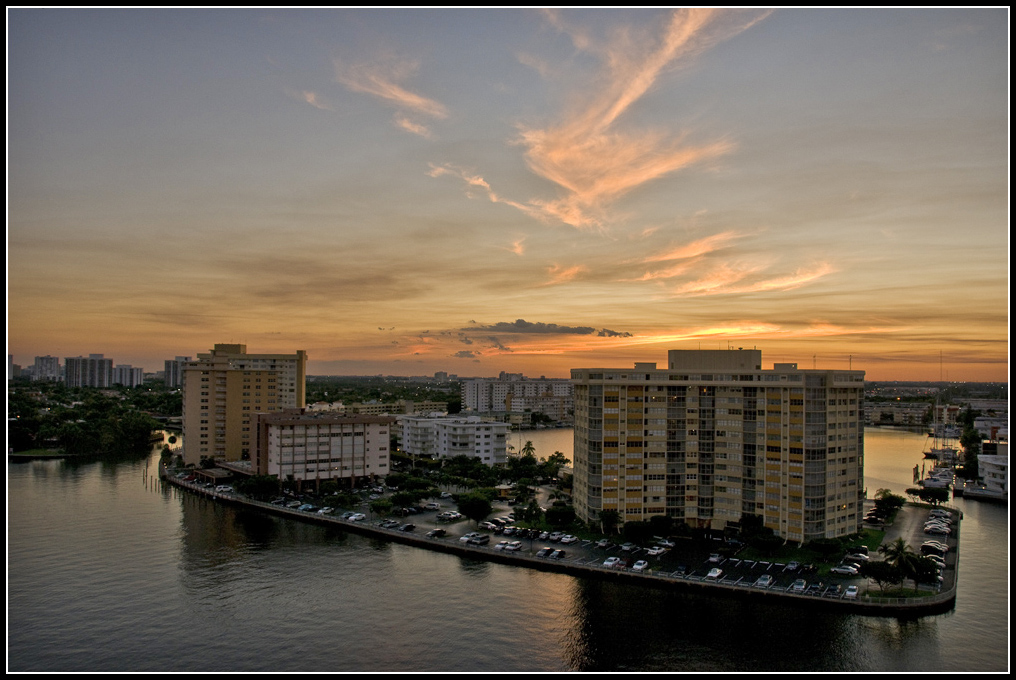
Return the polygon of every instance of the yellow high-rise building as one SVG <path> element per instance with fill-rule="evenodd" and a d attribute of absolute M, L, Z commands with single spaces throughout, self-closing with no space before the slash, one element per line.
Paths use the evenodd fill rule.
<path fill-rule="evenodd" d="M 763 371 L 761 350 L 732 350 L 671 350 L 665 370 L 653 364 L 636 364 L 632 369 L 572 369 L 575 392 L 574 501 L 579 518 L 596 522 L 603 510 L 616 510 L 621 522 L 646 520 L 663 514 L 694 528 L 721 530 L 746 514 L 759 516 L 780 537 L 799 542 L 847 535 L 858 531 L 863 513 L 863 370 L 800 370 L 795 363 L 777 364 Z"/>
<path fill-rule="evenodd" d="M 199 354 L 196 361 L 188 362 L 183 371 L 183 425 L 185 462 L 197 464 L 205 458 L 229 461 L 249 459 L 253 453 L 256 439 L 255 414 L 305 406 L 306 394 L 306 351 L 300 350 L 293 354 L 247 354 L 244 344 L 217 344 L 208 354 Z"/>

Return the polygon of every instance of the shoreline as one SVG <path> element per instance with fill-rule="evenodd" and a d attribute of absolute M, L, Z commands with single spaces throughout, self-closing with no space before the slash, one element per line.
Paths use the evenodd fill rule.
<path fill-rule="evenodd" d="M 955 608 L 958 556 L 950 587 L 932 595 L 907 598 L 872 597 L 866 594 L 854 600 L 755 588 L 752 584 L 708 581 L 703 578 L 655 570 L 641 572 L 619 571 L 601 566 L 599 562 L 588 564 L 565 560 L 552 560 L 521 553 L 506 553 L 489 547 L 473 546 L 440 538 L 432 538 L 332 516 L 312 514 L 227 493 L 222 493 L 178 479 L 160 465 L 160 478 L 178 488 L 196 493 L 220 502 L 264 511 L 274 515 L 331 527 L 338 527 L 353 533 L 462 557 L 540 570 L 646 586 L 740 598 L 772 598 L 813 608 L 820 608 L 869 616 L 912 618 L 942 614 Z"/>

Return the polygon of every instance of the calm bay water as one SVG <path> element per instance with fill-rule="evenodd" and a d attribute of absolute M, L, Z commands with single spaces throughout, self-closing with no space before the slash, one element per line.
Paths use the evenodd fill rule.
<path fill-rule="evenodd" d="M 161 483 L 155 476 L 157 455 L 136 462 L 75 464 L 56 461 L 8 464 L 8 671 L 1008 671 L 1008 513 L 1005 507 L 955 499 L 964 514 L 958 599 L 954 612 L 911 620 L 872 618 L 800 610 L 791 606 L 712 598 L 612 584 L 470 560 L 379 541 L 216 504 Z M 870 494 L 882 487 L 901 493 L 911 485 L 913 465 L 921 463 L 925 435 L 870 428 L 866 433 L 866 485 Z M 542 458 L 558 450 L 571 457 L 571 429 L 524 432 Z"/>

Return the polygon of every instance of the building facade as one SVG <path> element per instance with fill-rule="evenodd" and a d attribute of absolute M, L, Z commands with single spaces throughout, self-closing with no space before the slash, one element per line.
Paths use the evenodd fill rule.
<path fill-rule="evenodd" d="M 309 412 L 303 409 L 288 409 L 281 412 L 256 414 L 255 425 L 257 434 L 255 452 L 252 458 L 254 471 L 262 475 L 272 475 L 304 485 L 335 479 L 349 480 L 352 486 L 361 478 L 387 475 L 390 469 L 389 449 L 391 428 L 396 421 L 394 417 L 358 415 L 346 415 L 334 412 Z"/>
<path fill-rule="evenodd" d="M 772 369 L 762 369 L 761 350 L 670 350 L 667 369 L 658 369 L 655 364 L 637 364 L 631 369 L 572 369 L 575 390 L 574 499 L 577 515 L 585 521 L 596 521 L 603 510 L 617 510 L 621 522 L 645 520 L 663 514 L 695 528 L 721 530 L 748 515 L 757 515 L 780 537 L 799 542 L 847 535 L 858 531 L 863 513 L 863 371 L 799 370 L 796 364 L 775 364 Z"/>
<path fill-rule="evenodd" d="M 198 464 L 204 458 L 232 461 L 250 459 L 255 445 L 255 414 L 305 407 L 306 383 L 306 353 L 301 350 L 293 354 L 248 354 L 243 344 L 218 344 L 208 353 L 185 365 L 183 387 L 184 462 Z"/>
<path fill-rule="evenodd" d="M 462 405 L 463 409 L 481 413 L 499 414 L 518 413 L 528 411 L 541 413 L 556 421 L 570 422 L 574 404 L 574 387 L 569 380 L 539 379 L 529 379 L 520 374 L 512 374 L 502 372 L 498 378 L 477 378 L 463 381 L 461 387 Z"/>
<path fill-rule="evenodd" d="M 118 365 L 113 367 L 113 375 L 112 382 L 126 387 L 136 387 L 142 385 L 144 380 L 143 369 L 140 367 L 133 367 L 129 365 Z"/>
<path fill-rule="evenodd" d="M 183 384 L 183 372 L 187 364 L 192 361 L 191 357 L 178 356 L 173 359 L 164 361 L 164 378 L 166 387 L 173 388 L 180 388 Z"/>
<path fill-rule="evenodd" d="M 63 369 L 60 364 L 58 357 L 46 355 L 48 356 L 36 356 L 34 360 L 32 380 L 37 381 L 62 381 L 64 377 Z"/>
<path fill-rule="evenodd" d="M 477 416 L 441 416 L 401 416 L 400 423 L 402 433 L 401 446 L 404 453 L 429 457 L 436 459 L 453 457 L 463 455 L 478 458 L 487 465 L 497 465 L 506 463 L 508 423 L 486 421 Z"/>
<path fill-rule="evenodd" d="M 102 354 L 91 354 L 87 357 L 65 357 L 64 366 L 65 381 L 68 387 L 90 387 L 109 388 L 113 383 L 113 360 L 105 358 Z"/>

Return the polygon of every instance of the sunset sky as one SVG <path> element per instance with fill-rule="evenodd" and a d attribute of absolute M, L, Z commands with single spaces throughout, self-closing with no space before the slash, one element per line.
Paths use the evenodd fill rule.
<path fill-rule="evenodd" d="M 23 366 L 39 355 L 73 356 L 102 353 L 116 362 L 161 371 L 164 359 L 208 351 L 214 343 L 245 342 L 250 353 L 308 351 L 310 374 L 495 375 L 501 371 L 565 378 L 572 367 L 629 367 L 637 360 L 665 365 L 667 349 L 759 348 L 765 364 L 797 361 L 802 368 L 857 368 L 880 380 L 1008 380 L 1008 329 L 1008 9 L 960 10 L 190 10 L 8 10 L 8 353 Z"/>

